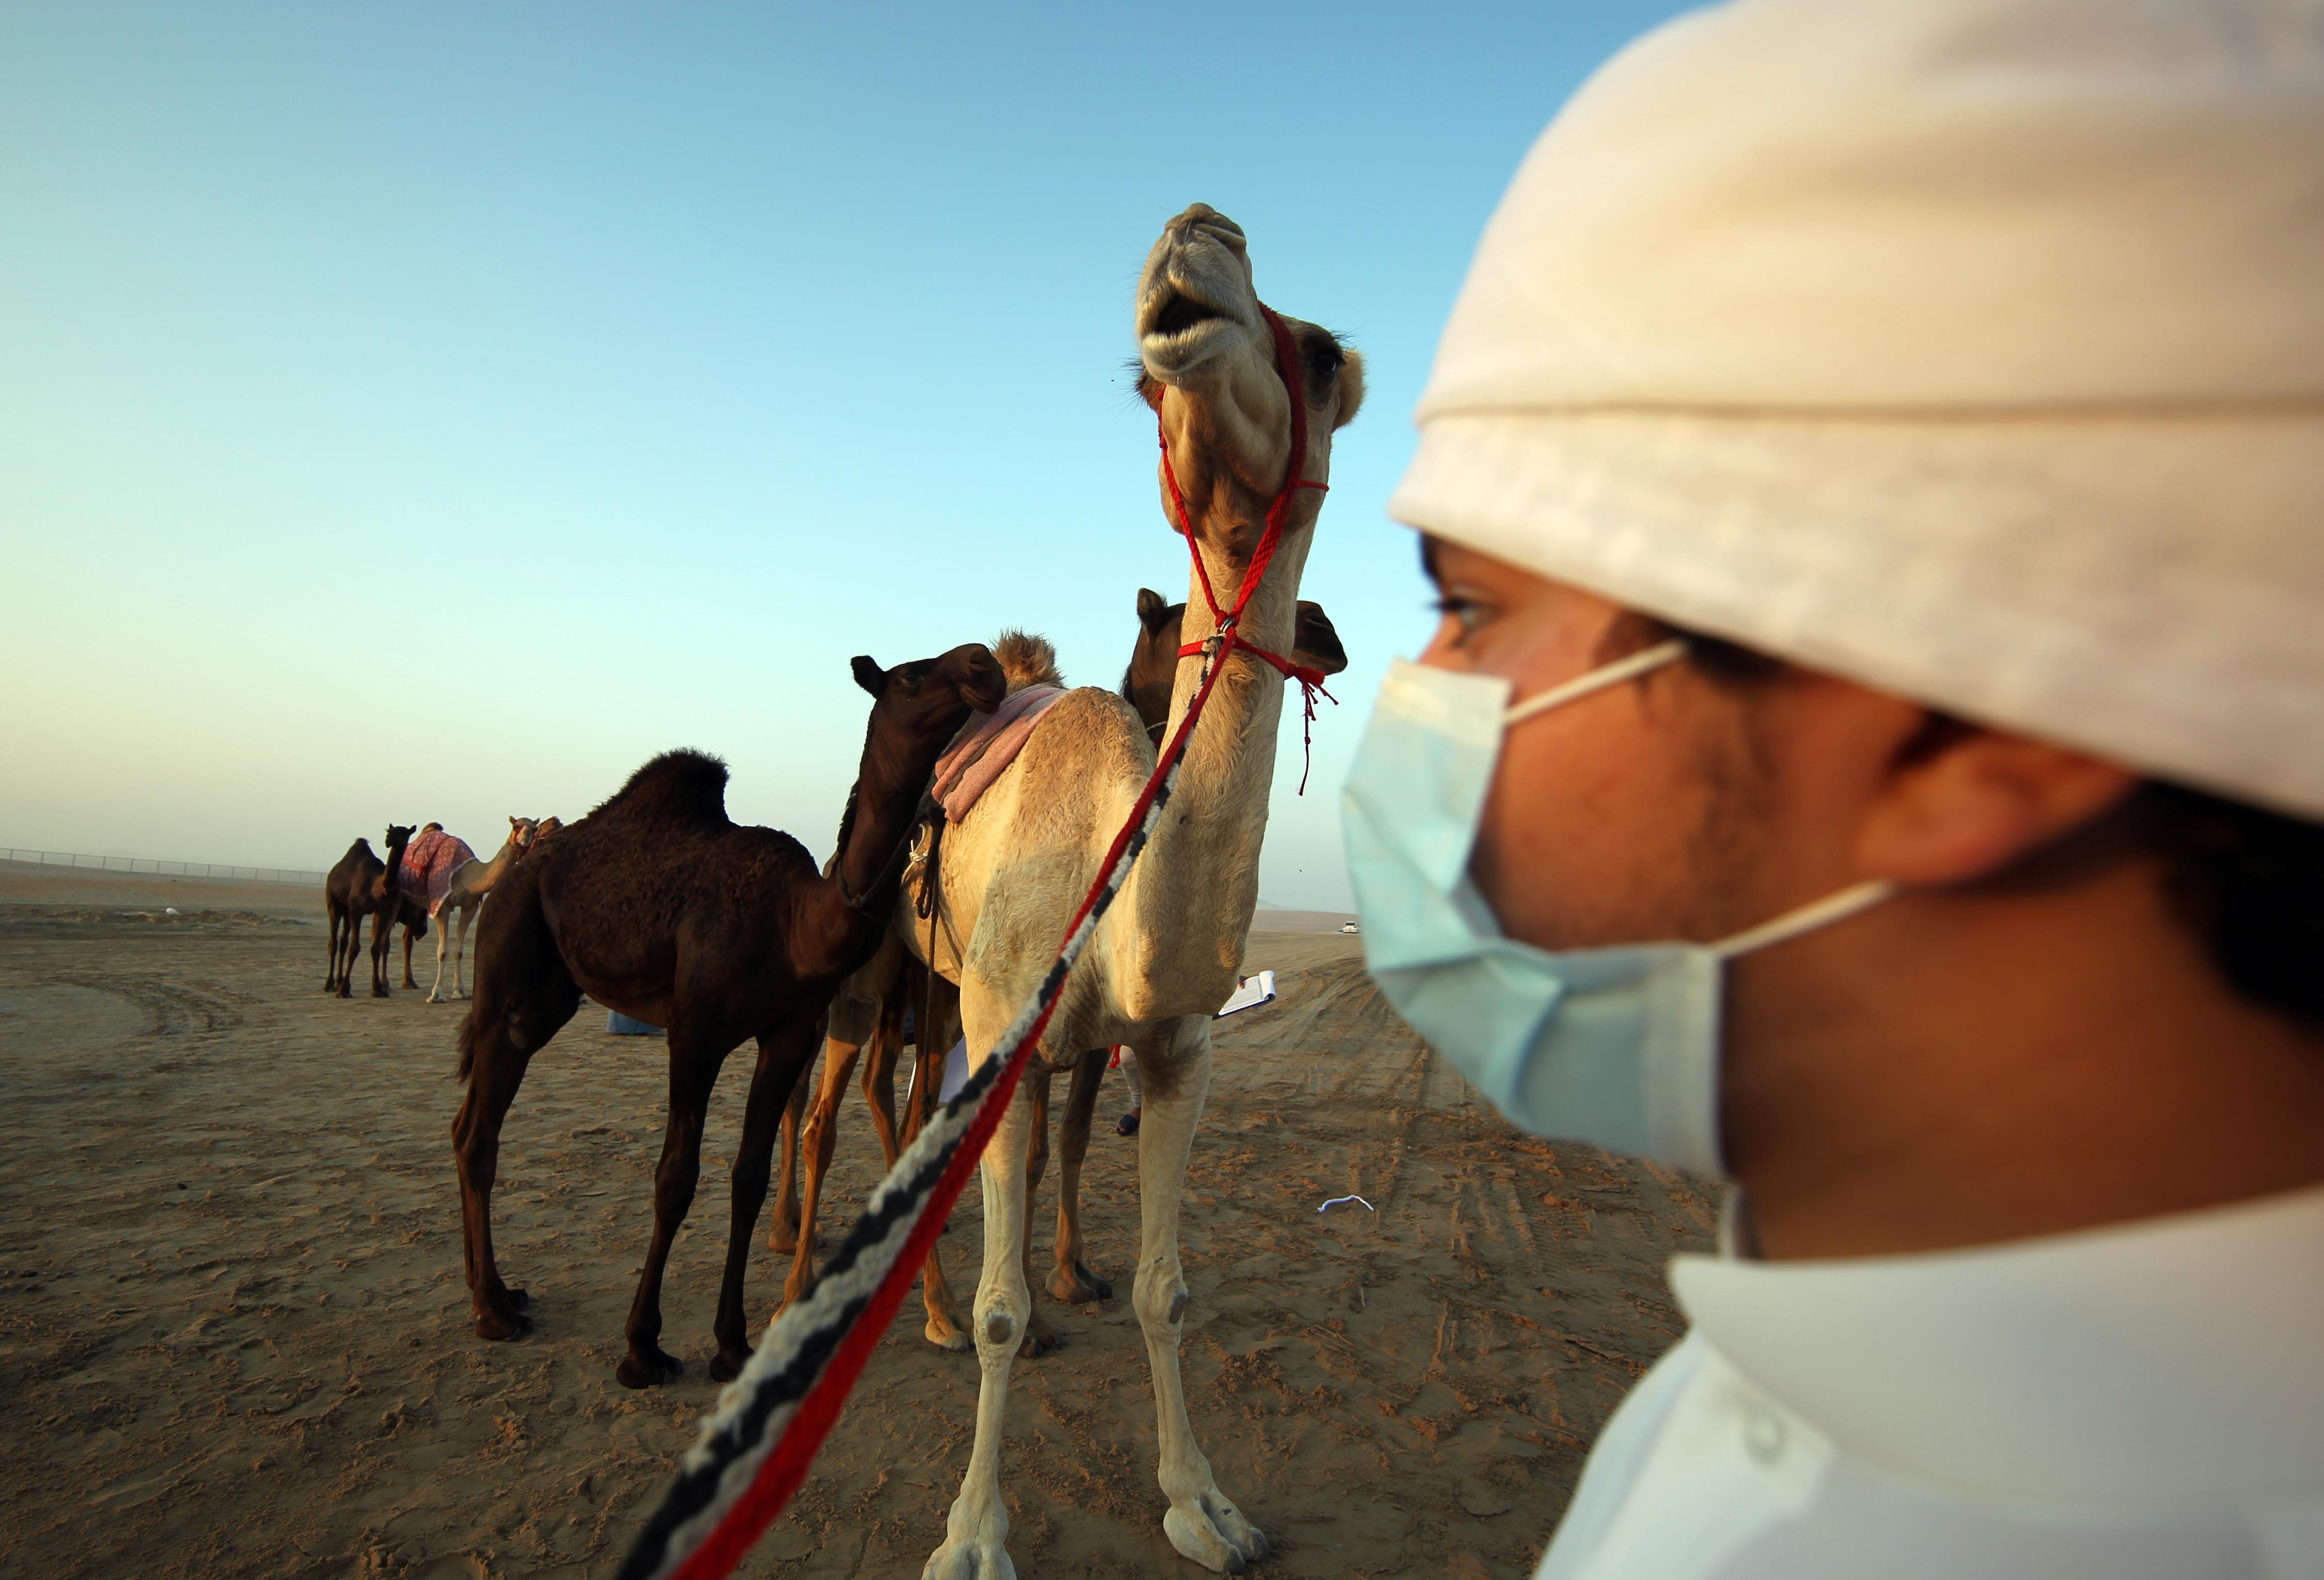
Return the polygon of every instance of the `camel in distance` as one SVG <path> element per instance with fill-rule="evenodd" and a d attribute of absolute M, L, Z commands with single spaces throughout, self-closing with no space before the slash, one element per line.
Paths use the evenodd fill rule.
<path fill-rule="evenodd" d="M 490 860 L 472 859 L 460 864 L 451 875 L 447 890 L 433 912 L 438 927 L 436 978 L 426 1001 L 432 1003 L 466 999 L 470 996 L 463 988 L 463 968 L 469 930 L 485 897 L 528 849 L 541 826 L 540 821 L 509 815 L 510 832 L 503 846 Z M 452 956 L 452 990 L 447 996 L 442 989 L 447 944 Z M 453 938 L 456 923 L 458 930 L 456 943 Z"/>
<path fill-rule="evenodd" d="M 374 918 L 373 997 L 388 997 L 384 962 L 392 927 L 401 918 L 406 925 L 406 973 L 409 978 L 409 954 L 413 921 L 401 906 L 400 868 L 403 852 L 417 827 L 390 824 L 384 835 L 389 858 L 383 862 L 373 853 L 366 839 L 358 838 L 327 876 L 325 889 L 330 928 L 330 963 L 324 991 L 350 998 L 352 969 L 359 951 L 363 919 Z M 424 932 L 424 913 L 418 921 Z"/>
<path fill-rule="evenodd" d="M 696 751 L 674 751 L 650 760 L 607 803 L 532 849 L 501 881 L 476 929 L 475 997 L 460 1028 L 458 1073 L 467 1089 L 452 1132 L 462 1199 L 466 1272 L 478 1335 L 488 1339 L 518 1338 L 531 1327 L 527 1293 L 504 1283 L 493 1254 L 490 1213 L 502 1126 L 530 1059 L 576 1012 L 584 991 L 613 1010 L 668 1029 L 669 1116 L 655 1177 L 653 1232 L 625 1328 L 627 1349 L 615 1375 L 625 1387 L 655 1386 L 682 1374 L 682 1362 L 661 1347 L 661 1286 L 669 1252 L 696 1194 L 703 1127 L 710 1092 L 727 1055 L 747 1037 L 759 1044 L 733 1172 L 729 1247 L 715 1321 L 714 1378 L 731 1380 L 750 1356 L 742 1295 L 748 1251 L 767 1190 L 779 1122 L 815 1051 L 834 991 L 880 947 L 897 902 L 910 836 L 937 757 L 974 712 L 994 709 L 1004 696 L 1003 671 L 986 647 L 973 644 L 886 670 L 865 656 L 853 661 L 856 682 L 875 699 L 829 876 L 788 833 L 731 822 L 724 811 L 725 765 Z"/>

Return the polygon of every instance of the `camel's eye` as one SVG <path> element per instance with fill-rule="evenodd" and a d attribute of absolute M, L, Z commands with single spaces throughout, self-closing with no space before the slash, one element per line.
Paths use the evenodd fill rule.
<path fill-rule="evenodd" d="M 1334 342 L 1327 339 L 1318 342 L 1312 342 L 1305 347 L 1303 359 L 1309 375 L 1318 381 L 1328 382 L 1337 376 L 1345 361 L 1344 351 Z"/>

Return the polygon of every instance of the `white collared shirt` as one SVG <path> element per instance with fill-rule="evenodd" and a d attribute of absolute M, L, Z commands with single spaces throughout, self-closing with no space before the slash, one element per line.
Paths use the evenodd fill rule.
<path fill-rule="evenodd" d="M 1602 1432 L 1536 1580 L 2318 1580 L 2324 1575 L 2324 1190 L 2201 1213 L 1962 1253 L 1838 1262 L 1770 1263 L 1692 1255 L 1674 1261 L 1672 1285 L 1694 1327 L 1633 1390 Z"/>

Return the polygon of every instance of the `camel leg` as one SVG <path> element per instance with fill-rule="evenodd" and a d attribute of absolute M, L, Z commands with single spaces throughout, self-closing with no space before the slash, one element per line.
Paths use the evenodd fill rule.
<path fill-rule="evenodd" d="M 342 941 L 343 960 L 338 978 L 338 997 L 348 998 L 353 997 L 351 987 L 353 968 L 361 956 L 364 912 L 350 906 L 346 932 Z"/>
<path fill-rule="evenodd" d="M 798 1248 L 800 1229 L 799 1172 L 799 1145 L 804 1116 L 814 1088 L 811 1067 L 794 1084 L 780 1120 L 779 1190 L 769 1233 L 769 1249 L 778 1254 L 790 1254 Z"/>
<path fill-rule="evenodd" d="M 1037 1057 L 1021 1078 L 1023 1085 L 1032 1088 L 1032 1108 L 1026 1169 L 1026 1199 L 1028 1209 L 1046 1171 L 1050 1153 L 1048 1119 L 1055 1070 Z M 1028 1311 L 1020 1355 L 1028 1359 L 1038 1358 L 1059 1346 L 1059 1337 L 1036 1308 Z M 1028 1217 L 1027 1231 L 1022 1239 L 1023 1281 L 1028 1291 L 1037 1287 Z"/>
<path fill-rule="evenodd" d="M 897 1125 L 894 1074 L 901 1053 L 904 1006 L 899 996 L 893 994 L 883 1006 L 864 1062 L 862 1087 L 864 1102 L 871 1114 L 887 1166 L 892 1170 L 900 1153 L 901 1143 Z"/>
<path fill-rule="evenodd" d="M 1014 1567 L 1005 1548 L 1010 1525 L 1001 1491 L 1000 1466 L 1010 1373 L 1031 1311 L 1031 1295 L 1024 1281 L 1023 1243 L 1026 1230 L 1025 1169 L 1031 1139 L 1033 1094 L 1019 1086 L 981 1160 L 984 1222 L 983 1262 L 972 1324 L 982 1373 L 973 1449 L 959 1493 L 948 1514 L 946 1539 L 927 1562 L 922 1580 L 1014 1580 Z M 972 985 L 963 989 L 964 1009 L 972 1052 L 990 1049 L 1005 1028 L 1010 1009 L 990 992 Z"/>
<path fill-rule="evenodd" d="M 418 986 L 413 976 L 411 966 L 413 948 L 412 929 L 406 923 L 403 932 L 403 977 L 402 987 L 407 990 L 417 990 Z"/>
<path fill-rule="evenodd" d="M 525 1291 L 506 1287 L 495 1264 L 489 1209 L 503 1125 L 533 1052 L 546 1044 L 576 1011 L 581 996 L 540 916 L 537 896 L 528 896 L 529 905 L 512 908 L 487 942 L 495 958 L 494 992 L 474 1006 L 459 1024 L 460 1073 L 468 1085 L 451 1132 L 462 1201 L 466 1272 L 478 1333 L 487 1339 L 518 1338 L 530 1327 Z"/>
<path fill-rule="evenodd" d="M 337 985 L 337 969 L 343 919 L 340 908 L 335 905 L 327 906 L 329 923 L 329 956 L 324 989 L 327 994 L 334 992 Z"/>
<path fill-rule="evenodd" d="M 1179 1209 L 1191 1149 L 1212 1071 L 1209 1018 L 1196 1015 L 1168 1023 L 1135 1046 L 1144 1080 L 1144 1116 L 1139 1135 L 1142 1242 L 1132 1300 L 1147 1341 L 1157 1406 L 1160 1484 L 1172 1505 L 1164 1519 L 1165 1532 L 1179 1554 L 1216 1572 L 1240 1572 L 1247 1564 L 1268 1556 L 1268 1543 L 1217 1487 L 1208 1461 L 1196 1444 L 1185 1404 L 1179 1355 L 1183 1319 L 1189 1297 L 1182 1275 L 1178 1246 Z"/>
<path fill-rule="evenodd" d="M 477 905 L 462 907 L 458 918 L 458 936 L 454 945 L 453 959 L 454 985 L 452 997 L 456 1000 L 469 998 L 471 995 L 465 983 L 464 968 L 466 944 L 472 922 L 478 909 Z"/>
<path fill-rule="evenodd" d="M 1110 1049 L 1101 1048 L 1084 1052 L 1075 1065 L 1059 1125 L 1060 1203 L 1055 1250 L 1056 1268 L 1047 1288 L 1058 1300 L 1075 1304 L 1113 1298 L 1112 1285 L 1089 1269 L 1083 1258 L 1079 1217 L 1080 1175 L 1089 1144 L 1098 1098 L 1110 1056 Z"/>
<path fill-rule="evenodd" d="M 392 943 L 395 907 L 392 902 L 374 911 L 373 917 L 373 942 L 371 951 L 372 979 L 372 996 L 379 999 L 390 997 L 388 982 L 388 959 Z"/>
<path fill-rule="evenodd" d="M 436 975 L 425 1001 L 431 1004 L 444 1002 L 442 988 L 447 952 L 457 905 L 456 900 L 448 900 L 438 914 L 436 943 Z M 457 997 L 457 978 L 456 974 L 454 997 Z"/>
<path fill-rule="evenodd" d="M 932 994 L 935 1036 L 917 1028 L 912 1099 L 900 1144 L 908 1147 L 940 1106 L 945 1053 L 954 1041 L 959 989 L 939 976 Z M 942 1260 L 942 1236 L 933 1240 L 921 1269 L 924 1305 L 927 1316 L 923 1337 L 939 1347 L 957 1354 L 972 1347 L 967 1326 L 952 1294 Z M 903 990 L 913 993 L 918 1003 L 919 983 L 917 966 L 904 973 Z"/>
<path fill-rule="evenodd" d="M 669 1112 L 663 1149 L 655 1175 L 654 1226 L 636 1293 L 624 1327 L 629 1350 L 616 1370 L 616 1380 L 629 1389 L 658 1386 L 683 1374 L 683 1364 L 659 1346 L 662 1319 L 660 1294 L 669 1254 L 690 1208 L 698 1182 L 701 1139 L 709 1098 L 724 1052 L 708 1052 L 685 1026 L 683 1012 L 669 1033 Z"/>
<path fill-rule="evenodd" d="M 834 1038 L 825 1041 L 821 1081 L 807 1118 L 799 1149 L 804 1162 L 805 1185 L 792 1264 L 785 1282 L 782 1302 L 785 1307 L 804 1296 L 815 1280 L 815 1231 L 823 1182 L 830 1164 L 835 1140 L 836 1116 L 862 1050 L 860 1044 L 851 1044 Z"/>
<path fill-rule="evenodd" d="M 733 1170 L 729 1246 L 714 1328 L 718 1351 L 709 1368 L 713 1380 L 723 1382 L 736 1377 L 752 1355 L 744 1308 L 744 1281 L 757 1217 L 767 1194 L 778 1128 L 794 1089 L 804 1089 L 820 1020 L 818 1015 L 798 1026 L 782 1025 L 761 1034 L 748 1098 L 742 1133 Z M 811 1261 L 811 1235 L 805 1237 L 800 1261 Z"/>
<path fill-rule="evenodd" d="M 492 1239 L 490 1204 L 496 1176 L 500 1137 L 505 1116 L 526 1071 L 530 1054 L 512 1047 L 503 1027 L 494 1026 L 485 1034 L 476 1052 L 466 1094 L 452 1127 L 463 1211 L 465 1268 L 478 1336 L 495 1341 L 525 1336 L 533 1324 L 522 1312 L 529 1300 L 525 1291 L 506 1286 L 497 1268 Z"/>

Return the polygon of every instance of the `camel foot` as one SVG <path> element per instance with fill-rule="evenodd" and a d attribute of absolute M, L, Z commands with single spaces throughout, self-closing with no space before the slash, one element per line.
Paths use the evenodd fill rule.
<path fill-rule="evenodd" d="M 924 1328 L 924 1337 L 933 1345 L 950 1353 L 965 1353 L 973 1349 L 973 1341 L 953 1313 L 948 1310 L 939 1315 L 931 1315 Z"/>
<path fill-rule="evenodd" d="M 533 1321 L 514 1307 L 518 1303 L 512 1300 L 510 1309 L 504 1311 L 478 1310 L 475 1319 L 475 1328 L 479 1337 L 489 1341 L 510 1341 L 524 1337 L 532 1330 Z"/>
<path fill-rule="evenodd" d="M 353 997 L 350 987 L 343 983 L 337 989 L 337 996 L 342 999 L 349 999 Z"/>
<path fill-rule="evenodd" d="M 1061 1302 L 1076 1305 L 1111 1300 L 1115 1292 L 1112 1285 L 1076 1259 L 1070 1267 L 1063 1265 L 1057 1266 L 1047 1285 L 1048 1291 Z"/>
<path fill-rule="evenodd" d="M 770 1251 L 777 1254 L 791 1254 L 796 1253 L 798 1245 L 800 1225 L 797 1217 L 788 1217 L 779 1213 L 770 1226 L 768 1242 Z"/>
<path fill-rule="evenodd" d="M 447 999 L 431 991 L 424 1002 L 433 1004 L 447 1002 Z"/>
<path fill-rule="evenodd" d="M 371 996 L 375 998 L 387 998 L 391 997 L 390 990 L 384 987 L 375 986 L 371 989 Z"/>
<path fill-rule="evenodd" d="M 1061 1337 L 1038 1313 L 1030 1313 L 1028 1318 L 1026 1334 L 1019 1352 L 1020 1359 L 1035 1359 L 1053 1352 L 1061 1346 Z"/>
<path fill-rule="evenodd" d="M 961 1539 L 947 1539 L 927 1561 L 921 1580 L 1015 1580 L 1014 1566 L 1004 1546 L 999 1542 L 980 1542 Z"/>
<path fill-rule="evenodd" d="M 1194 1498 L 1169 1509 L 1164 1519 L 1165 1532 L 1176 1550 L 1182 1556 L 1216 1573 L 1243 1574 L 1249 1565 L 1267 1557 L 1270 1549 L 1265 1536 L 1249 1523 L 1214 1485 Z"/>
<path fill-rule="evenodd" d="M 709 1373 L 713 1381 L 723 1384 L 733 1381 L 739 1376 L 753 1354 L 752 1350 L 747 1346 L 732 1354 L 723 1348 L 710 1363 Z"/>
<path fill-rule="evenodd" d="M 656 1346 L 642 1358 L 634 1350 L 617 1366 L 616 1380 L 623 1386 L 633 1390 L 663 1385 L 683 1374 L 683 1362 Z"/>

